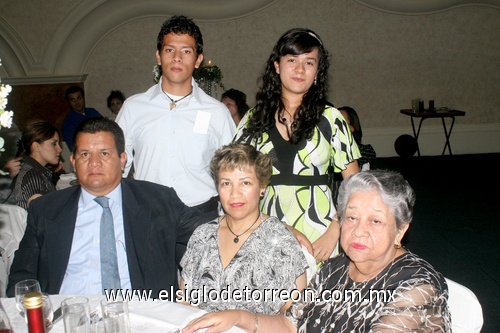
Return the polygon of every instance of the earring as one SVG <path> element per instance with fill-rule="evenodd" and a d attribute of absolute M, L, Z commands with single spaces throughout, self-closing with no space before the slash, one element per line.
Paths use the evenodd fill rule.
<path fill-rule="evenodd" d="M 260 193 L 260 197 L 263 197 L 265 192 L 266 191 L 261 191 Z"/>
<path fill-rule="evenodd" d="M 317 78 L 315 78 L 314 81 L 314 85 L 318 84 L 317 83 Z"/>
<path fill-rule="evenodd" d="M 401 248 L 401 244 L 394 244 L 394 248 L 396 249 L 400 249 Z"/>

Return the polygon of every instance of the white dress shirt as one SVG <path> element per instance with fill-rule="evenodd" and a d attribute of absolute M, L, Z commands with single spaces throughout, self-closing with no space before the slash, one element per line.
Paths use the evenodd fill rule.
<path fill-rule="evenodd" d="M 126 151 L 128 157 L 124 175 L 127 175 L 133 161 L 135 170 L 134 178 L 153 182 L 174 188 L 182 201 L 189 206 L 194 206 L 205 202 L 217 194 L 214 181 L 210 173 L 209 164 L 216 150 L 232 141 L 235 131 L 235 125 L 228 110 L 222 103 L 207 95 L 192 79 L 193 93 L 178 103 L 176 107 L 170 110 L 170 101 L 161 88 L 161 82 L 153 86 L 146 92 L 129 97 L 125 102 L 116 120 L 125 133 Z"/>
<path fill-rule="evenodd" d="M 78 210 L 73 240 L 68 265 L 66 271 L 60 290 L 59 294 L 102 294 L 101 274 L 100 263 L 100 222 L 103 209 L 98 203 L 94 201 L 95 197 L 82 188 L 78 206 Z M 118 263 L 121 285 L 122 289 L 131 289 L 131 285 L 128 267 L 124 233 L 123 216 L 121 183 L 110 193 L 105 196 L 109 198 L 109 206 L 113 217 Z"/>

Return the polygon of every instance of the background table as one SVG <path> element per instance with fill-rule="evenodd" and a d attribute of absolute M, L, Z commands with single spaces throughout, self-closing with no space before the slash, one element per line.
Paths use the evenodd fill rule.
<path fill-rule="evenodd" d="M 131 329 L 131 333 L 164 333 L 176 328 L 183 328 L 189 321 L 202 315 L 206 312 L 197 308 L 167 301 L 130 301 L 129 306 Z M 14 333 L 28 333 L 27 325 L 24 318 L 19 313 L 16 307 L 14 298 L 2 298 L 1 303 L 10 319 Z M 100 314 L 100 301 L 105 296 L 95 295 L 86 295 L 90 302 L 91 311 L 98 309 Z M 71 295 L 52 295 L 50 296 L 54 310 L 59 307 L 61 302 Z M 63 319 L 62 319 L 51 328 L 50 333 L 64 333 L 64 328 Z M 244 331 L 236 327 L 225 332 L 228 333 L 241 333 Z"/>
<path fill-rule="evenodd" d="M 399 111 L 403 114 L 411 117 L 411 123 L 414 137 L 417 143 L 417 152 L 420 157 L 420 151 L 418 143 L 418 139 L 423 120 L 431 118 L 441 118 L 445 136 L 445 143 L 442 154 L 444 156 L 447 146 L 450 156 L 452 153 L 449 139 L 451 135 L 455 120 L 455 117 L 460 116 L 464 116 L 466 112 L 457 110 L 452 110 L 429 112 L 427 111 L 414 113 L 412 109 L 403 109 Z M 444 118 L 451 118 L 452 120 L 449 130 L 447 129 L 446 124 Z M 420 118 L 419 126 L 417 132 L 415 129 L 414 118 Z"/>

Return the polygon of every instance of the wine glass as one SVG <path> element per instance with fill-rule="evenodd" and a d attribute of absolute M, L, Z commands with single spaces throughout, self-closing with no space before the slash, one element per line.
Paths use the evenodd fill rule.
<path fill-rule="evenodd" d="M 43 299 L 42 311 L 44 319 L 45 326 L 46 328 L 52 325 L 52 322 L 54 315 L 52 304 L 50 298 L 50 296 L 46 293 L 42 293 L 42 301 Z"/>
<path fill-rule="evenodd" d="M 15 285 L 15 294 L 16 306 L 18 310 L 23 318 L 25 316 L 24 297 L 27 293 L 34 292 L 41 292 L 41 288 L 39 282 L 34 279 L 26 279 L 28 280 L 23 280 L 19 282 Z"/>

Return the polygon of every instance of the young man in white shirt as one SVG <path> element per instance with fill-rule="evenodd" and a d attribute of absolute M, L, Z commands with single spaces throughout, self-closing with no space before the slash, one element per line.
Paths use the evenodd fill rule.
<path fill-rule="evenodd" d="M 193 21 L 183 16 L 174 16 L 164 22 L 158 36 L 156 56 L 157 64 L 161 66 L 161 77 L 158 83 L 145 92 L 131 97 L 126 100 L 116 120 L 125 132 L 126 150 L 129 157 L 125 170 L 127 175 L 133 161 L 135 170 L 134 178 L 173 187 L 183 202 L 190 207 L 196 207 L 205 212 L 212 212 L 216 218 L 218 210 L 217 190 L 209 170 L 209 163 L 215 151 L 222 146 L 231 142 L 235 131 L 235 126 L 227 109 L 223 104 L 205 93 L 193 79 L 193 71 L 200 66 L 203 59 L 203 41 L 201 31 Z"/>

